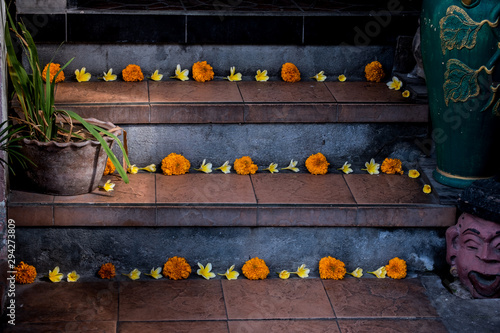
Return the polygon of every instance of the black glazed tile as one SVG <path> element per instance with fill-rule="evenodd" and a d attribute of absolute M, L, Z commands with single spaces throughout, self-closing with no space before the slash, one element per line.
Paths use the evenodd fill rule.
<path fill-rule="evenodd" d="M 65 30 L 65 14 L 22 14 L 17 17 L 26 25 L 28 30 L 31 34 L 35 42 L 40 42 L 59 43 L 64 42 L 66 37 Z"/>
<path fill-rule="evenodd" d="M 185 38 L 185 16 L 181 15 L 140 15 L 118 14 L 68 14 L 68 42 L 105 42 L 132 43 L 183 43 Z"/>
<path fill-rule="evenodd" d="M 229 44 L 252 44 L 265 45 L 302 44 L 302 24 L 303 18 L 298 16 L 282 17 L 284 16 L 187 16 L 187 27 L 188 43 Z"/>
<path fill-rule="evenodd" d="M 358 16 L 354 18 L 351 16 L 306 16 L 304 23 L 304 43 L 307 45 L 339 45 L 344 44 L 360 46 L 373 45 L 395 45 L 398 36 L 402 35 L 407 36 L 414 36 L 418 27 L 418 16 L 399 16 L 383 15 L 381 16 Z"/>

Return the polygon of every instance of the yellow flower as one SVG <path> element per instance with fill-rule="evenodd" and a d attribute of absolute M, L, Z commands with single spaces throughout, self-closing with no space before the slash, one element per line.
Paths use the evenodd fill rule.
<path fill-rule="evenodd" d="M 306 268 L 304 263 L 300 267 L 298 267 L 297 271 L 292 273 L 299 275 L 298 276 L 301 278 L 305 278 L 309 276 L 310 269 Z"/>
<path fill-rule="evenodd" d="M 234 269 L 235 265 L 232 265 L 224 274 L 218 273 L 218 275 L 227 276 L 225 277 L 229 280 L 234 280 L 238 278 L 239 274 L 236 270 L 235 272 Z"/>
<path fill-rule="evenodd" d="M 311 174 L 316 175 L 322 175 L 327 173 L 328 169 L 328 167 L 330 164 L 322 153 L 318 153 L 312 155 L 308 157 L 305 163 L 307 169 Z"/>
<path fill-rule="evenodd" d="M 340 170 L 346 174 L 352 173 L 354 171 L 350 168 L 351 166 L 351 164 L 350 164 L 346 161 L 342 167 L 337 170 Z"/>
<path fill-rule="evenodd" d="M 192 66 L 192 70 L 193 78 L 198 82 L 204 82 L 212 80 L 214 78 L 214 74 L 213 69 L 206 61 L 201 61 L 203 62 L 197 62 Z"/>
<path fill-rule="evenodd" d="M 261 72 L 260 70 L 261 69 L 257 70 L 257 75 L 255 77 L 256 81 L 263 82 L 267 81 L 270 78 L 267 75 L 267 70 L 265 70 Z"/>
<path fill-rule="evenodd" d="M 200 267 L 197 271 L 197 274 L 203 277 L 208 280 L 211 278 L 214 278 L 216 275 L 210 271 L 213 269 L 211 263 L 206 263 L 208 264 L 204 267 L 201 263 L 198 263 L 199 268 Z"/>
<path fill-rule="evenodd" d="M 137 269 L 135 269 L 128 274 L 122 273 L 123 275 L 127 276 L 132 280 L 136 280 L 140 278 L 140 276 L 141 272 Z"/>
<path fill-rule="evenodd" d="M 280 171 L 277 169 L 278 165 L 277 163 L 271 163 L 268 168 L 262 170 L 266 171 L 266 170 L 270 172 L 271 173 L 276 173 Z"/>
<path fill-rule="evenodd" d="M 156 165 L 154 164 L 150 164 L 152 165 L 149 165 L 145 167 L 138 169 L 141 170 L 147 171 L 152 173 L 156 172 Z"/>
<path fill-rule="evenodd" d="M 183 81 L 189 80 L 188 74 L 189 76 L 189 70 L 187 69 L 181 70 L 181 68 L 180 64 L 178 64 L 175 71 L 175 76 L 171 76 L 170 78 L 174 78 Z"/>
<path fill-rule="evenodd" d="M 181 154 L 171 153 L 166 157 L 162 160 L 161 167 L 164 175 L 181 175 L 189 172 L 189 169 L 191 166 L 190 162 Z"/>
<path fill-rule="evenodd" d="M 409 169 L 408 176 L 411 178 L 418 178 L 420 175 L 420 173 L 416 170 L 415 169 L 411 169 L 410 171 Z"/>
<path fill-rule="evenodd" d="M 159 268 L 152 268 L 149 274 L 147 273 L 144 274 L 150 276 L 155 279 L 159 279 L 162 278 L 161 271 L 161 267 L 157 267 Z"/>
<path fill-rule="evenodd" d="M 107 192 L 113 191 L 114 189 L 115 184 L 110 182 L 112 181 L 111 180 L 107 180 L 107 182 L 102 186 L 97 186 L 101 189 L 102 189 Z"/>
<path fill-rule="evenodd" d="M 294 172 L 299 172 L 299 168 L 296 167 L 296 166 L 298 162 L 299 161 L 294 161 L 293 158 L 290 162 L 289 166 L 288 166 L 284 168 L 280 168 L 283 170 L 290 170 Z"/>
<path fill-rule="evenodd" d="M 360 169 L 366 171 L 370 174 L 372 175 L 377 174 L 379 174 L 379 170 L 380 164 L 374 162 L 376 161 L 372 158 L 369 163 L 367 162 L 365 163 L 366 169 Z"/>
<path fill-rule="evenodd" d="M 53 271 L 49 270 L 49 276 L 48 274 L 49 279 L 53 282 L 60 282 L 64 276 L 65 275 L 59 272 L 59 268 L 60 267 L 56 266 Z"/>
<path fill-rule="evenodd" d="M 15 280 L 17 283 L 24 284 L 29 284 L 34 282 L 37 275 L 36 268 L 21 261 L 14 269 L 15 273 Z"/>
<path fill-rule="evenodd" d="M 195 169 L 193 170 L 200 171 L 206 173 L 211 173 L 212 171 L 212 163 L 206 163 L 206 162 L 205 158 L 202 163 L 202 164 L 199 169 Z"/>
<path fill-rule="evenodd" d="M 67 275 L 67 281 L 70 282 L 75 282 L 80 278 L 80 274 L 79 276 L 76 271 L 73 271 Z"/>
<path fill-rule="evenodd" d="M 357 268 L 352 272 L 350 273 L 346 273 L 353 276 L 354 277 L 358 278 L 362 277 L 363 273 L 363 269 L 359 267 Z"/>
<path fill-rule="evenodd" d="M 245 277 L 251 280 L 255 280 L 264 279 L 268 276 L 269 272 L 269 269 L 266 264 L 265 261 L 257 257 L 255 257 L 245 262 L 245 263 L 242 268 L 242 272 Z"/>
<path fill-rule="evenodd" d="M 278 273 L 281 280 L 282 279 L 288 279 L 290 276 L 290 272 L 286 271 L 287 270 L 282 270 L 282 271 Z"/>
<path fill-rule="evenodd" d="M 296 66 L 292 63 L 286 63 L 282 65 L 281 74 L 282 79 L 286 82 L 291 82 L 291 83 L 300 81 L 301 77 L 300 76 L 300 72 Z"/>
<path fill-rule="evenodd" d="M 338 76 L 338 80 L 341 82 L 345 82 L 347 78 L 346 77 L 344 74 L 342 74 Z"/>
<path fill-rule="evenodd" d="M 160 71 L 156 70 L 155 71 L 151 76 L 150 79 L 156 81 L 161 81 L 163 77 L 163 75 L 158 73 Z"/>
<path fill-rule="evenodd" d="M 392 79 L 392 81 L 388 82 L 387 85 L 390 88 L 388 89 L 400 90 L 403 84 L 398 78 L 394 76 Z"/>
<path fill-rule="evenodd" d="M 75 70 L 75 72 L 76 78 L 78 82 L 86 82 L 90 80 L 91 76 L 91 74 L 90 73 L 86 73 L 86 68 L 84 67 L 80 70 Z"/>
<path fill-rule="evenodd" d="M 226 77 L 229 81 L 240 81 L 242 80 L 242 76 L 241 73 L 236 73 L 235 75 L 235 68 L 234 66 L 230 68 L 230 75 Z"/>
<path fill-rule="evenodd" d="M 129 64 L 126 68 L 122 70 L 122 74 L 123 80 L 128 82 L 141 81 L 144 79 L 144 76 L 140 67 L 140 66 L 133 64 Z"/>
<path fill-rule="evenodd" d="M 127 172 L 131 174 L 137 174 L 139 170 L 139 168 L 135 165 L 129 165 L 127 169 Z"/>
<path fill-rule="evenodd" d="M 253 163 L 252 159 L 248 156 L 244 156 L 240 158 L 235 160 L 234 164 L 234 168 L 237 173 L 237 174 L 242 175 L 255 174 L 258 169 L 257 165 Z"/>
<path fill-rule="evenodd" d="M 343 279 L 346 273 L 345 264 L 341 261 L 335 258 L 329 256 L 321 259 L 319 263 L 320 279 L 331 279 L 338 280 Z"/>
<path fill-rule="evenodd" d="M 406 277 L 407 273 L 407 266 L 406 261 L 401 259 L 397 257 L 395 257 L 389 261 L 389 264 L 385 266 L 386 270 L 388 276 L 394 279 L 401 279 Z"/>
<path fill-rule="evenodd" d="M 431 193 L 432 191 L 432 189 L 430 185 L 426 184 L 425 184 L 423 188 L 423 192 L 427 194 Z"/>
<path fill-rule="evenodd" d="M 410 92 L 409 90 L 404 90 L 406 91 L 403 91 L 402 95 L 405 99 L 406 98 L 410 97 Z"/>
<path fill-rule="evenodd" d="M 231 167 L 231 165 L 229 165 L 229 161 L 226 161 L 223 165 L 217 168 L 214 169 L 217 170 L 221 170 L 222 172 L 226 174 L 230 173 Z"/>
<path fill-rule="evenodd" d="M 324 71 L 320 71 L 319 73 L 312 77 L 313 78 L 317 80 L 319 82 L 323 82 L 328 77 L 324 75 Z"/>
<path fill-rule="evenodd" d="M 117 75 L 113 74 L 112 73 L 112 68 L 106 73 L 107 72 L 103 72 L 104 75 L 103 78 L 105 81 L 115 81 L 117 79 Z"/>
<path fill-rule="evenodd" d="M 381 267 L 375 271 L 371 272 L 367 272 L 367 273 L 375 275 L 378 278 L 385 278 L 387 273 L 386 268 L 387 267 L 383 266 Z"/>
<path fill-rule="evenodd" d="M 381 171 L 387 174 L 393 174 L 398 173 L 402 175 L 403 173 L 401 160 L 400 160 L 396 158 L 386 158 L 383 162 L 381 166 Z"/>

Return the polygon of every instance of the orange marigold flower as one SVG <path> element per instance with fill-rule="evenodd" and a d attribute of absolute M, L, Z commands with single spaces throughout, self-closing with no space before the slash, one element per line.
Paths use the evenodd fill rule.
<path fill-rule="evenodd" d="M 385 266 L 387 273 L 388 276 L 394 279 L 401 279 L 406 277 L 407 273 L 407 265 L 405 261 L 397 257 L 395 257 L 389 261 L 389 264 Z"/>
<path fill-rule="evenodd" d="M 306 167 L 311 174 L 316 175 L 321 175 L 326 174 L 328 170 L 329 162 L 327 162 L 326 158 L 322 153 L 318 153 L 312 155 L 308 157 L 305 163 Z"/>
<path fill-rule="evenodd" d="M 286 82 L 297 82 L 301 79 L 299 70 L 298 69 L 293 63 L 286 63 L 282 65 L 281 74 L 282 79 Z"/>
<path fill-rule="evenodd" d="M 99 277 L 100 277 L 103 279 L 110 279 L 115 277 L 116 275 L 115 266 L 111 263 L 106 263 L 102 265 L 98 272 Z"/>
<path fill-rule="evenodd" d="M 403 173 L 401 160 L 400 160 L 396 158 L 386 158 L 383 162 L 381 166 L 381 171 L 387 174 L 393 174 L 398 173 L 402 175 Z"/>
<path fill-rule="evenodd" d="M 111 161 L 109 157 L 107 160 L 105 169 L 103 175 L 113 174 L 115 171 L 115 167 L 113 163 Z"/>
<path fill-rule="evenodd" d="M 191 266 L 187 263 L 186 258 L 174 256 L 176 257 L 169 258 L 165 264 L 162 271 L 164 276 L 170 279 L 177 280 L 183 279 L 187 279 L 191 272 Z"/>
<path fill-rule="evenodd" d="M 265 279 L 268 275 L 270 273 L 269 269 L 264 260 L 255 257 L 245 262 L 242 268 L 242 272 L 247 279 L 254 280 Z"/>
<path fill-rule="evenodd" d="M 16 271 L 15 277 L 15 281 L 20 284 L 28 284 L 33 283 L 37 275 L 37 273 L 35 267 L 31 265 L 26 264 L 22 261 L 15 267 L 14 271 Z"/>
<path fill-rule="evenodd" d="M 374 61 L 365 66 L 365 76 L 367 80 L 367 81 L 374 82 L 379 82 L 385 77 L 385 73 L 384 71 L 381 63 L 377 61 Z"/>
<path fill-rule="evenodd" d="M 54 78 L 57 73 L 61 68 L 60 64 L 55 63 L 51 63 L 50 66 L 50 81 L 52 82 Z M 55 82 L 56 83 L 64 81 L 65 77 L 63 71 L 61 71 L 57 76 Z M 49 66 L 49 64 L 47 64 L 44 68 L 42 72 L 42 78 L 45 83 L 46 80 L 47 70 Z"/>
<path fill-rule="evenodd" d="M 171 153 L 166 157 L 162 160 L 161 167 L 164 175 L 181 175 L 189 172 L 190 164 L 189 160 L 187 160 L 184 156 L 175 153 Z"/>
<path fill-rule="evenodd" d="M 192 69 L 193 77 L 196 81 L 200 82 L 204 82 L 208 81 L 213 80 L 214 76 L 213 68 L 205 61 L 201 61 L 203 62 L 197 62 L 193 64 Z"/>
<path fill-rule="evenodd" d="M 235 160 L 234 165 L 234 169 L 237 173 L 238 174 L 242 175 L 255 174 L 258 169 L 257 165 L 253 163 L 252 159 L 248 156 L 244 156 L 240 158 Z"/>
<path fill-rule="evenodd" d="M 320 279 L 330 279 L 339 280 L 344 278 L 346 271 L 345 264 L 341 261 L 335 258 L 329 256 L 321 259 L 319 263 Z"/>
<path fill-rule="evenodd" d="M 141 69 L 138 65 L 133 64 L 129 64 L 126 68 L 122 70 L 122 74 L 123 80 L 128 82 L 143 81 L 144 77 L 144 76 Z"/>

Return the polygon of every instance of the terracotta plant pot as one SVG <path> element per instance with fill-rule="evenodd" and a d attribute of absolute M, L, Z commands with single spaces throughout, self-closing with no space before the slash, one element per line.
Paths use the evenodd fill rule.
<path fill-rule="evenodd" d="M 20 152 L 30 159 L 36 166 L 29 164 L 25 174 L 31 190 L 41 193 L 55 195 L 75 195 L 89 193 L 96 189 L 103 175 L 107 159 L 106 152 L 98 141 L 85 141 L 76 143 L 72 142 L 67 143 L 49 142 L 41 142 L 34 140 L 23 139 L 21 145 Z M 97 125 L 104 129 L 109 130 L 117 127 L 111 123 L 105 123 L 92 118 L 90 119 L 84 119 L 89 123 Z M 105 139 L 111 148 L 114 140 L 106 136 Z M 114 132 L 117 135 L 121 134 Z"/>

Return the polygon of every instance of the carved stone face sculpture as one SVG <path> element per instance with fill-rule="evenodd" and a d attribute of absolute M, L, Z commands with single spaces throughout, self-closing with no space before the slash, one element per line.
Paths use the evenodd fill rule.
<path fill-rule="evenodd" d="M 446 233 L 447 251 L 447 260 L 451 267 L 451 273 L 459 278 L 463 285 L 467 287 L 474 298 L 500 298 L 500 224 L 482 219 L 464 212 L 459 219 L 456 225 L 449 228 Z"/>

